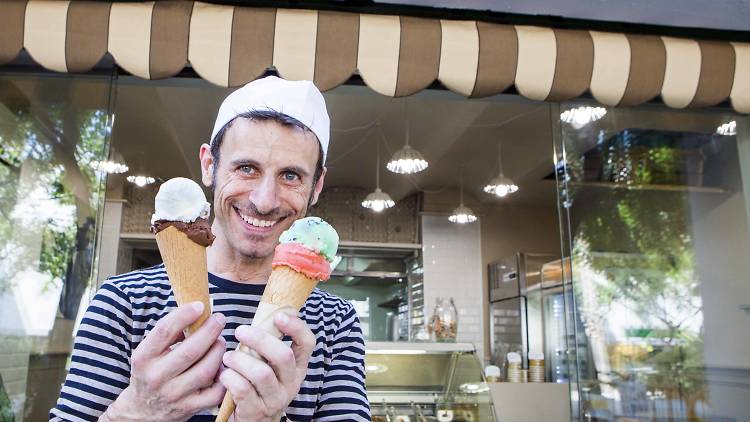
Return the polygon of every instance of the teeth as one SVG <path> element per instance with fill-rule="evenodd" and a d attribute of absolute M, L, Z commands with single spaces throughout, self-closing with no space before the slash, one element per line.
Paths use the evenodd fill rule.
<path fill-rule="evenodd" d="M 248 216 L 244 215 L 243 214 L 238 212 L 238 213 L 243 220 L 247 223 L 256 227 L 270 227 L 274 225 L 277 221 L 272 221 L 262 220 Z"/>

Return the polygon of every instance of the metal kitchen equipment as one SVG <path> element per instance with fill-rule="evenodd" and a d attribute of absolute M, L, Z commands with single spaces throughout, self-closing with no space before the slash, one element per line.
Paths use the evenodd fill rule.
<path fill-rule="evenodd" d="M 495 421 L 488 385 L 484 381 L 482 366 L 473 344 L 467 343 L 417 343 L 395 342 L 368 342 L 365 362 L 367 374 L 367 392 L 374 420 L 386 420 L 395 415 L 407 415 L 413 420 L 425 420 L 434 421 L 439 409 L 449 409 L 453 411 L 455 422 Z"/>
<path fill-rule="evenodd" d="M 541 293 L 541 269 L 544 264 L 556 259 L 555 256 L 543 254 L 517 253 L 489 264 L 488 273 L 489 278 L 491 363 L 502 368 L 507 352 L 518 352 L 522 357 L 523 362 L 527 361 L 529 349 L 543 351 L 543 323 L 541 313 L 541 298 L 537 296 Z"/>
<path fill-rule="evenodd" d="M 503 364 L 505 355 L 508 351 L 516 351 L 522 354 L 524 367 L 527 367 L 529 351 L 543 352 L 545 357 L 545 378 L 547 382 L 565 383 L 570 381 L 570 375 L 577 363 L 584 369 L 590 364 L 586 337 L 575 333 L 584 331 L 581 321 L 573 311 L 573 294 L 571 280 L 571 264 L 569 259 L 560 259 L 550 255 L 517 253 L 491 264 L 489 269 L 490 297 L 491 363 L 499 366 Z"/>

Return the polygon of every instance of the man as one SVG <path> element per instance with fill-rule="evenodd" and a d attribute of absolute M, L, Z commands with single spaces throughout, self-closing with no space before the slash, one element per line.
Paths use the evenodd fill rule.
<path fill-rule="evenodd" d="M 274 322 L 287 341 L 283 342 L 250 325 L 271 270 L 271 261 L 279 236 L 317 200 L 323 186 L 330 125 L 322 94 L 309 81 L 289 82 L 272 76 L 252 82 L 231 94 L 221 105 L 210 142 L 201 146 L 200 155 L 203 183 L 214 191 L 214 218 L 211 229 L 217 238 L 207 252 L 210 288 L 214 314 L 200 329 L 185 339 L 181 332 L 202 313 L 200 302 L 176 307 L 163 265 L 110 278 L 92 300 L 77 333 L 70 369 L 57 404 L 50 414 L 50 420 L 153 421 L 172 420 L 213 420 L 212 414 L 228 389 L 237 404 L 233 421 L 269 421 L 282 412 L 290 421 L 327 420 L 370 420 L 364 384 L 364 344 L 358 319 L 350 303 L 316 289 L 300 312 L 301 318 L 277 315 Z M 234 350 L 240 341 L 259 353 L 264 362 Z"/>

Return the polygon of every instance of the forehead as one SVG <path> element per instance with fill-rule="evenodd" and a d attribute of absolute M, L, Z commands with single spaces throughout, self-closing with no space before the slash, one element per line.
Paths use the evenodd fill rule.
<path fill-rule="evenodd" d="M 220 149 L 222 161 L 226 158 L 233 160 L 252 160 L 264 165 L 272 165 L 287 166 L 291 165 L 314 169 L 318 159 L 319 145 L 318 140 L 312 132 L 292 125 L 285 125 L 273 120 L 253 120 L 245 118 L 237 118 L 226 131 Z"/>

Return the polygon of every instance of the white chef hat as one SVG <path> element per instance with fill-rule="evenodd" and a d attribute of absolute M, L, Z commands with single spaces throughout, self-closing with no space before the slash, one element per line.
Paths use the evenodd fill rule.
<path fill-rule="evenodd" d="M 222 127 L 242 113 L 253 111 L 274 111 L 284 114 L 297 120 L 309 128 L 317 137 L 320 142 L 323 153 L 323 162 L 325 162 L 329 143 L 330 131 L 330 120 L 322 94 L 311 81 L 289 81 L 273 76 L 268 76 L 251 82 L 236 90 L 226 97 L 220 106 L 211 137 L 211 143 Z"/>

